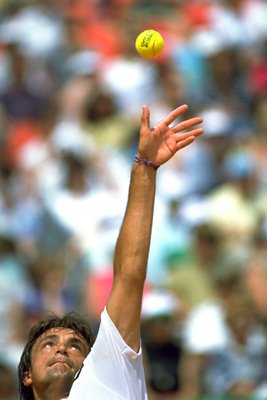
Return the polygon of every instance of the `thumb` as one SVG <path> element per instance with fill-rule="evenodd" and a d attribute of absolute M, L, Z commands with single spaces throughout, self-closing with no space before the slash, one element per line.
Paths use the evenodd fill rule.
<path fill-rule="evenodd" d="M 142 108 L 141 125 L 142 127 L 146 128 L 150 128 L 150 111 L 148 107 L 149 106 L 143 105 Z"/>

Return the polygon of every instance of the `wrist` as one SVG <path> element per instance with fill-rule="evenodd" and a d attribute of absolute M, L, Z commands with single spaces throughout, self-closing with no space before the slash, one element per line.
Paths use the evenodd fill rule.
<path fill-rule="evenodd" d="M 155 163 L 150 160 L 141 157 L 136 154 L 134 160 L 136 163 L 145 165 L 146 166 L 153 168 L 156 172 L 158 168 L 160 167 L 155 164 Z"/>

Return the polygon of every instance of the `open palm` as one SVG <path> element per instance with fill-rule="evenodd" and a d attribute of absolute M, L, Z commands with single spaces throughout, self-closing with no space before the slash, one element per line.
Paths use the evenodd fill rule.
<path fill-rule="evenodd" d="M 187 146 L 193 142 L 195 138 L 203 133 L 203 128 L 193 128 L 202 122 L 202 118 L 199 117 L 191 118 L 170 126 L 175 120 L 188 110 L 188 105 L 182 105 L 171 112 L 161 121 L 152 128 L 150 126 L 150 111 L 147 106 L 143 106 L 141 122 L 140 138 L 138 150 L 138 155 L 142 158 L 152 161 L 155 165 L 160 166 L 166 162 L 179 150 Z"/>

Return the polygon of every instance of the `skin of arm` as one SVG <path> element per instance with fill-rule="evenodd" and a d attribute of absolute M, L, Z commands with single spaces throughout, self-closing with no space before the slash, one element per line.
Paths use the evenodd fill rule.
<path fill-rule="evenodd" d="M 202 391 L 201 390 L 201 373 L 205 363 L 205 356 L 201 354 L 190 354 L 188 353 L 183 355 L 180 367 L 178 373 L 180 378 L 181 388 L 177 400 L 183 400 L 185 399 L 190 400 L 194 400 L 198 399 L 201 395 Z"/>
<path fill-rule="evenodd" d="M 145 282 L 148 257 L 150 244 L 156 186 L 156 169 L 146 165 L 141 162 L 133 165 L 131 173 L 127 206 L 115 249 L 114 258 L 114 275 L 112 289 L 107 304 L 107 310 L 110 317 L 116 326 L 124 340 L 133 350 L 138 351 L 140 346 L 140 323 L 143 288 Z M 181 117 L 188 109 L 188 105 L 182 105 L 174 110 L 151 129 L 150 124 L 150 109 L 143 105 L 142 112 L 140 133 L 137 156 L 152 161 L 158 168 L 165 163 L 181 149 L 191 144 L 195 138 L 203 133 L 203 129 L 195 126 L 201 123 L 202 119 L 198 117 L 192 118 L 175 123 L 176 119 Z"/>

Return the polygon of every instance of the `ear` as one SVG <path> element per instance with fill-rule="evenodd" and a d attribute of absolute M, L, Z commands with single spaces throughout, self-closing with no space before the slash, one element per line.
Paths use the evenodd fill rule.
<path fill-rule="evenodd" d="M 28 387 L 32 385 L 32 381 L 31 374 L 28 370 L 28 372 L 25 372 L 23 380 L 23 384 L 27 387 Z"/>

